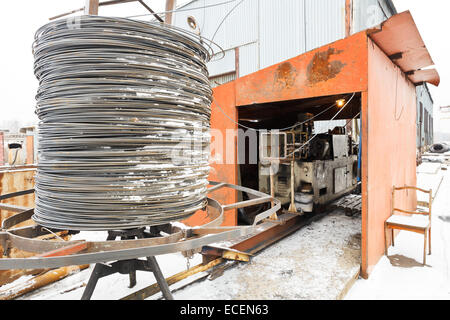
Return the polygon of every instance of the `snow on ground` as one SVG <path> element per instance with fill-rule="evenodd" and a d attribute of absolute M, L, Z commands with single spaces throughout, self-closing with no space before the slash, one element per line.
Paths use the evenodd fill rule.
<path fill-rule="evenodd" d="M 361 216 L 348 217 L 339 211 L 334 211 L 320 220 L 309 225 L 253 256 L 249 263 L 238 263 L 237 266 L 226 270 L 223 275 L 211 281 L 206 280 L 181 287 L 206 273 L 200 273 L 177 284 L 170 286 L 172 290 L 180 288 L 173 293 L 175 299 L 201 300 L 210 299 L 337 299 L 359 269 L 360 258 Z M 418 186 L 427 189 L 432 188 L 434 197 L 432 223 L 432 254 L 427 256 L 427 266 L 422 266 L 423 236 L 412 232 L 401 231 L 395 240 L 395 247 L 389 247 L 389 257 L 383 256 L 374 269 L 368 280 L 358 279 L 346 296 L 345 299 L 450 299 L 450 222 L 443 222 L 438 216 L 443 215 L 450 216 L 450 174 L 445 163 L 423 163 L 418 169 Z M 91 267 L 45 287 L 17 299 L 44 299 L 49 300 L 80 299 L 93 268 L 92 264 Z M 152 273 L 137 271 L 137 285 L 130 289 L 128 275 L 117 274 L 100 279 L 91 299 L 118 299 L 156 282 Z M 186 269 L 186 260 L 181 253 L 157 256 L 163 275 L 167 277 Z M 106 233 L 89 233 L 88 240 L 106 240 Z M 201 256 L 197 253 L 190 262 L 190 267 L 201 263 Z M 7 286 L 12 286 L 28 278 L 24 277 Z M 81 233 L 73 238 L 86 238 L 86 233 Z M 157 294 L 148 299 L 160 299 L 162 294 Z"/>
<path fill-rule="evenodd" d="M 95 265 L 91 265 L 89 268 L 69 276 L 61 280 L 25 295 L 17 298 L 17 300 L 80 300 L 86 285 Z M 92 296 L 91 300 L 117 300 L 141 289 L 151 285 L 156 282 L 152 272 L 137 271 L 136 276 L 137 282 L 136 286 L 132 288 L 128 288 L 129 282 L 129 275 L 114 274 L 99 280 Z M 166 278 L 187 269 L 187 259 L 180 253 L 157 256 L 156 258 L 163 274 Z M 201 254 L 195 254 L 189 263 L 191 267 L 201 263 L 202 259 Z M 18 284 L 19 278 L 10 285 Z M 106 240 L 103 236 L 97 240 Z"/>
<path fill-rule="evenodd" d="M 211 281 L 207 280 L 191 284 L 178 290 L 173 293 L 175 299 L 199 300 L 206 299 L 336 299 L 359 270 L 360 256 L 361 216 L 347 217 L 343 212 L 335 211 L 267 248 L 252 258 L 250 263 L 239 263 L 237 267 L 226 270 L 223 275 Z M 66 300 L 80 299 L 93 268 L 93 264 L 87 269 L 31 293 L 17 299 Z M 115 274 L 99 280 L 92 299 L 118 299 L 156 282 L 152 273 L 137 271 L 137 284 L 133 289 L 128 288 L 128 275 Z M 167 277 L 186 269 L 186 260 L 180 253 L 157 256 L 163 275 Z M 93 240 L 103 240 L 107 234 L 95 233 L 81 234 L 74 238 Z M 206 274 L 201 273 L 169 287 L 173 290 Z M 191 267 L 201 263 L 201 256 L 197 253 L 190 262 Z M 160 293 L 148 298 L 153 299 L 162 298 Z"/>
<path fill-rule="evenodd" d="M 432 254 L 427 256 L 426 266 L 422 266 L 423 252 L 423 235 L 411 232 L 401 231 L 395 240 L 395 246 L 389 248 L 388 257 L 382 257 L 367 280 L 361 279 L 357 280 L 344 299 L 355 300 L 392 299 L 397 300 L 424 299 L 450 299 L 450 222 L 443 222 L 438 216 L 450 216 L 450 174 L 448 170 L 441 170 L 447 168 L 449 164 L 443 164 L 436 173 L 430 173 L 430 167 L 427 163 L 427 168 L 418 167 L 417 185 L 425 189 L 432 189 L 435 197 L 432 207 Z"/>
<path fill-rule="evenodd" d="M 222 276 L 211 281 L 207 280 L 190 285 L 181 290 L 174 292 L 174 299 L 188 299 L 203 300 L 216 299 L 220 300 L 243 299 L 336 299 L 360 269 L 360 256 L 361 216 L 347 217 L 343 212 L 335 211 L 314 223 L 301 229 L 288 237 L 265 249 L 251 259 L 250 263 L 242 263 L 235 267 L 226 271 Z"/>

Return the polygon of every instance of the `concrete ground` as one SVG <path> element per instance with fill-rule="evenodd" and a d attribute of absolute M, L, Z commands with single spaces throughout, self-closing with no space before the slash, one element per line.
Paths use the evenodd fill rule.
<path fill-rule="evenodd" d="M 411 232 L 401 231 L 395 239 L 395 246 L 389 248 L 388 256 L 383 256 L 377 264 L 368 280 L 358 279 L 346 296 L 346 300 L 363 300 L 386 299 L 402 300 L 421 299 L 450 299 L 450 220 L 446 222 L 442 221 L 438 216 L 445 216 L 450 217 L 450 171 L 446 169 L 450 166 L 445 163 L 425 163 L 418 167 L 418 186 L 427 189 L 432 188 L 435 196 L 432 208 L 432 254 L 427 256 L 427 261 L 425 267 L 422 263 L 423 253 L 423 235 Z"/>

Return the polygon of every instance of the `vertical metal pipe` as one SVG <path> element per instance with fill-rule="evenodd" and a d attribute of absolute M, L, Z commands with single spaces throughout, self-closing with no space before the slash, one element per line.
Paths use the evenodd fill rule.
<path fill-rule="evenodd" d="M 84 14 L 87 15 L 98 15 L 99 1 L 100 0 L 86 0 L 84 11 Z"/>
<path fill-rule="evenodd" d="M 172 23 L 172 12 L 174 9 L 176 5 L 176 0 L 166 0 L 166 4 L 165 9 L 166 12 L 165 17 L 165 23 L 171 25 Z"/>

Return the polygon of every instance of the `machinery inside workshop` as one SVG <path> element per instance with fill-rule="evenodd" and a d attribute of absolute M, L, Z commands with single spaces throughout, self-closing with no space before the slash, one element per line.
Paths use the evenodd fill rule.
<path fill-rule="evenodd" d="M 257 132 L 257 163 L 249 163 L 250 157 L 240 156 L 247 161 L 240 164 L 239 177 L 241 185 L 254 188 L 271 195 L 280 201 L 285 212 L 300 213 L 315 213 L 324 210 L 332 202 L 349 193 L 356 192 L 359 182 L 360 164 L 359 160 L 360 138 L 360 94 L 324 97 L 302 101 L 285 102 L 265 105 L 244 107 L 240 109 L 240 124 L 250 127 L 241 137 L 239 154 L 252 152 L 249 130 Z M 251 223 L 252 217 L 261 207 L 241 209 L 238 214 L 240 223 Z"/>

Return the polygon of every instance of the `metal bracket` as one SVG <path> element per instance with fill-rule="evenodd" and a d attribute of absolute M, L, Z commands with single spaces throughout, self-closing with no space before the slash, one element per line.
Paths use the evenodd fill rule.
<path fill-rule="evenodd" d="M 282 207 L 280 201 L 261 192 L 251 189 L 226 183 L 210 182 L 212 186 L 208 192 L 227 187 L 242 192 L 246 192 L 256 197 L 251 200 L 239 202 L 232 204 L 222 205 L 214 199 L 208 198 L 208 213 L 210 222 L 201 226 L 181 229 L 172 226 L 172 232 L 166 236 L 130 240 L 108 241 L 97 241 L 87 242 L 83 240 L 67 241 L 47 241 L 32 238 L 49 233 L 39 225 L 17 228 L 13 226 L 30 218 L 32 214 L 32 210 L 20 213 L 5 220 L 2 225 L 5 231 L 0 233 L 2 241 L 9 241 L 8 247 L 13 247 L 17 249 L 40 254 L 81 243 L 86 242 L 87 249 L 82 252 L 58 256 L 22 258 L 10 258 L 0 259 L 0 270 L 13 269 L 53 268 L 65 266 L 108 262 L 113 261 L 135 259 L 141 257 L 149 257 L 164 254 L 198 249 L 210 243 L 226 241 L 251 234 L 256 224 L 275 213 Z M 252 226 L 221 227 L 224 210 L 244 207 L 265 202 L 274 202 L 273 207 L 257 215 Z M 54 233 L 62 230 L 50 230 Z"/>

